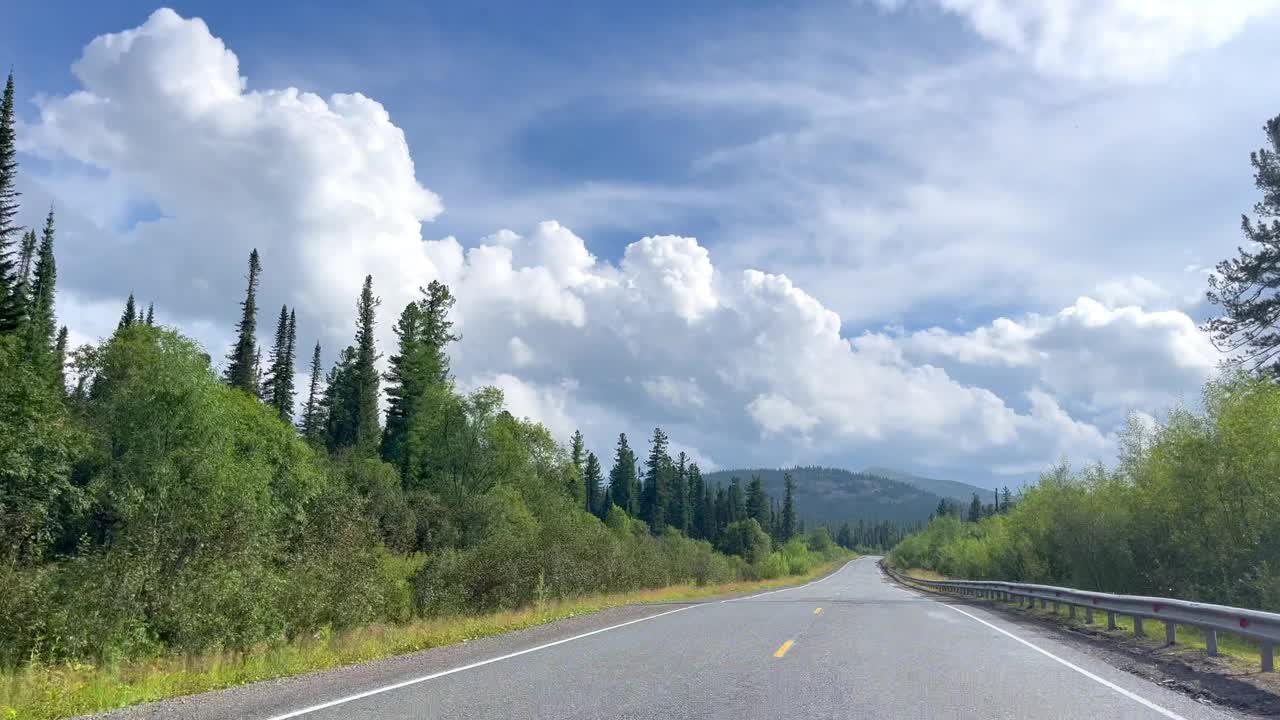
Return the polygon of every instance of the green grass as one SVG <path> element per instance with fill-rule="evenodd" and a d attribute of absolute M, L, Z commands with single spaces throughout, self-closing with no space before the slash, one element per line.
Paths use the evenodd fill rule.
<path fill-rule="evenodd" d="M 677 585 L 659 589 L 582 597 L 546 603 L 540 606 L 483 615 L 422 620 L 403 625 L 376 625 L 335 633 L 324 632 L 285 643 L 257 647 L 246 652 L 141 658 L 103 665 L 80 663 L 37 665 L 0 672 L 0 719 L 51 720 L 254 682 L 342 666 L 495 635 L 628 604 L 696 600 L 713 596 L 761 591 L 803 583 L 831 572 L 847 561 L 848 557 L 818 565 L 806 574 L 762 581 L 743 581 L 714 585 Z"/>

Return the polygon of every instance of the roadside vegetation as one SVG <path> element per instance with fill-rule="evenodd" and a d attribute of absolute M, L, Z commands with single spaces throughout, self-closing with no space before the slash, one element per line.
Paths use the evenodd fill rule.
<path fill-rule="evenodd" d="M 18 227 L 12 75 L 0 106 L 0 598 L 0 716 L 52 716 L 338 664 L 497 632 L 639 598 L 638 591 L 663 588 L 673 597 L 731 590 L 745 583 L 802 577 L 848 554 L 824 527 L 803 532 L 789 479 L 781 499 L 770 498 L 757 479 L 709 485 L 689 457 L 668 453 L 668 437 L 656 428 L 643 458 L 619 435 L 609 474 L 578 432 L 562 446 L 543 425 L 511 415 L 496 387 L 459 391 L 449 370 L 451 290 L 435 281 L 398 313 L 385 365 L 375 335 L 381 305 L 368 276 L 356 301 L 352 340 L 326 372 L 318 342 L 305 353 L 310 381 L 295 389 L 299 352 L 297 312 L 280 307 L 269 348 L 258 344 L 258 286 L 268 277 L 257 252 L 251 253 L 235 342 L 217 368 L 207 350 L 164 323 L 163 310 L 128 299 L 112 336 L 72 349 L 56 319 L 55 214 L 36 231 Z"/>
<path fill-rule="evenodd" d="M 54 665 L 30 665 L 0 675 L 0 705 L 10 717 L 49 720 L 281 677 L 337 667 L 497 635 L 623 605 L 639 603 L 694 601 L 713 596 L 759 592 L 804 582 L 836 570 L 847 558 L 817 563 L 808 573 L 771 580 L 740 581 L 709 585 L 682 584 L 659 589 L 561 599 L 523 608 L 479 615 L 418 619 L 406 624 L 376 624 L 335 632 L 327 630 L 283 643 L 263 644 L 244 651 L 213 651 L 195 655 L 142 657 L 99 666 L 85 661 Z"/>
<path fill-rule="evenodd" d="M 1280 451 L 1280 333 L 1275 330 L 1280 304 L 1275 288 L 1280 286 L 1280 120 L 1278 116 L 1263 126 L 1268 145 L 1251 155 L 1255 181 L 1263 199 L 1254 207 L 1256 219 L 1242 218 L 1245 244 L 1216 268 L 1207 297 L 1222 313 L 1204 326 L 1215 344 L 1229 355 L 1222 376 L 1206 385 L 1200 404 L 1173 409 L 1163 424 L 1135 418 L 1120 439 L 1120 456 L 1114 467 L 1093 466 L 1074 471 L 1063 464 L 1050 470 L 1016 499 L 985 507 L 976 497 L 964 521 L 958 509 L 942 507 L 925 530 L 905 538 L 890 552 L 889 561 L 899 568 L 921 568 L 954 577 L 1034 582 L 1113 592 L 1145 594 L 1280 611 Z"/>

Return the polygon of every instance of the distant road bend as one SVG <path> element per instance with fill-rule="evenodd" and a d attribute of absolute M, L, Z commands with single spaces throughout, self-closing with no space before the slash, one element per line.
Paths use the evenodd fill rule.
<path fill-rule="evenodd" d="M 632 608 L 630 617 L 607 614 L 537 636 L 523 633 L 458 646 L 375 664 L 130 709 L 122 717 L 208 718 L 231 717 L 269 720 L 551 718 L 734 718 L 1140 718 L 1186 720 L 1234 717 L 1113 667 L 1048 635 L 1013 625 L 979 607 L 959 605 L 906 590 L 883 577 L 872 558 L 861 558 L 813 584 L 725 601 Z M 453 652 L 444 668 L 432 655 Z"/>

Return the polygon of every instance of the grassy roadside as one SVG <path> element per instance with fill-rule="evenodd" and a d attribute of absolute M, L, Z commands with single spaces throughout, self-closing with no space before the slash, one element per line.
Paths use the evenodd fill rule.
<path fill-rule="evenodd" d="M 1005 609 L 1041 619 L 1051 620 L 1061 625 L 1088 629 L 1092 632 L 1108 637 L 1133 638 L 1134 625 L 1131 617 L 1116 615 L 1116 630 L 1106 630 L 1107 616 L 1105 612 L 1095 612 L 1093 624 L 1085 623 L 1084 612 L 1078 608 L 1076 618 L 1071 618 L 1067 607 L 1063 605 L 1055 612 L 1051 604 L 1043 609 L 1037 607 L 1019 607 L 1016 602 L 1006 602 L 998 600 L 983 600 L 988 603 L 1001 606 Z M 1218 653 L 1244 669 L 1256 670 L 1259 656 L 1259 644 L 1253 640 L 1219 631 L 1218 638 Z M 1185 650 L 1208 651 L 1203 631 L 1195 627 L 1179 625 L 1175 631 L 1176 644 Z M 1147 619 L 1143 624 L 1149 642 L 1163 645 L 1164 631 L 1164 622 Z M 933 580 L 945 580 L 949 578 L 929 570 L 913 568 L 901 572 L 909 577 Z"/>
<path fill-rule="evenodd" d="M 374 625 L 337 633 L 323 633 L 282 644 L 256 648 L 247 652 L 144 658 L 100 666 L 84 663 L 30 666 L 14 671 L 0 672 L 0 719 L 53 720 L 158 700 L 363 662 L 495 635 L 628 604 L 698 600 L 709 597 L 762 591 L 805 583 L 836 570 L 852 556 L 817 565 L 809 573 L 770 580 L 736 582 L 714 585 L 677 585 L 658 589 L 566 599 L 533 607 L 478 616 L 421 620 L 405 625 Z"/>

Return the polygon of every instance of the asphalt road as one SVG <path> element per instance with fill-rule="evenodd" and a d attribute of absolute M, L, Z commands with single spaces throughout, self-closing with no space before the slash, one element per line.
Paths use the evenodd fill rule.
<path fill-rule="evenodd" d="M 981 607 L 959 605 L 904 589 L 883 577 L 871 558 L 863 558 L 808 586 L 731 600 L 691 605 L 650 606 L 581 620 L 575 625 L 510 636 L 464 649 L 444 649 L 358 671 L 347 669 L 279 683 L 269 683 L 126 711 L 123 717 L 343 720 L 351 718 L 468 720 L 486 718 L 733 718 L 1138 718 L 1188 720 L 1234 717 L 1115 668 L 1044 633 L 1009 624 Z"/>

